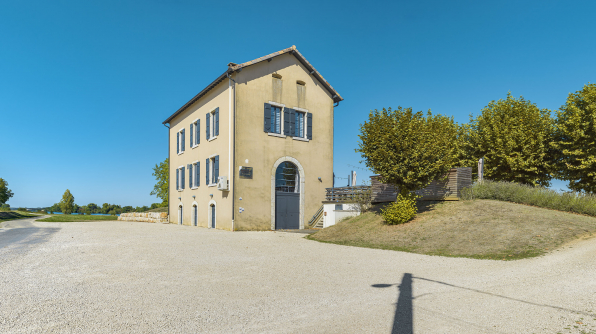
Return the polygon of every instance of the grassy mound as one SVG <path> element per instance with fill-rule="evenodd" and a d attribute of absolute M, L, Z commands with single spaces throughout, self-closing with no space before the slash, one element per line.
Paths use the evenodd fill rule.
<path fill-rule="evenodd" d="M 90 215 L 51 215 L 53 216 L 42 219 L 38 219 L 37 221 L 46 222 L 73 222 L 94 221 L 113 221 L 117 220 L 117 216 Z"/>
<path fill-rule="evenodd" d="M 579 237 L 589 237 L 596 233 L 596 218 L 588 217 L 506 202 L 487 200 L 473 200 L 453 202 L 420 202 L 419 215 L 412 221 L 402 225 L 385 225 L 379 213 L 381 207 L 377 206 L 370 212 L 342 221 L 335 225 L 308 236 L 308 239 L 344 245 L 404 251 L 423 254 L 484 259 L 501 259 L 510 260 L 537 256 L 548 252 Z"/>

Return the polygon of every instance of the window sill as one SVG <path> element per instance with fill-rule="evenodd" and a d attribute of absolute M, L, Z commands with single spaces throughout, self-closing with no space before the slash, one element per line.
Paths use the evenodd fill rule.
<path fill-rule="evenodd" d="M 181 192 L 185 189 L 179 189 L 176 191 Z"/>
<path fill-rule="evenodd" d="M 213 187 L 217 186 L 217 183 L 211 183 L 213 184 L 209 184 L 208 187 Z"/>
<path fill-rule="evenodd" d="M 293 140 L 308 142 L 310 141 L 309 139 L 300 137 L 293 137 Z"/>
<path fill-rule="evenodd" d="M 210 139 L 207 140 L 210 141 L 217 139 L 217 136 L 213 136 L 215 137 L 211 137 Z"/>
<path fill-rule="evenodd" d="M 270 133 L 269 131 L 268 135 L 271 136 L 282 138 L 286 138 L 286 136 L 282 134 L 274 133 Z"/>
<path fill-rule="evenodd" d="M 185 152 L 184 151 L 180 151 L 182 152 L 177 153 L 177 155 L 181 155 Z"/>
<path fill-rule="evenodd" d="M 199 147 L 199 145 L 197 144 L 193 146 L 190 147 L 193 149 Z"/>
<path fill-rule="evenodd" d="M 194 186 L 196 187 L 192 187 L 189 189 L 194 190 L 199 189 L 199 187 Z"/>

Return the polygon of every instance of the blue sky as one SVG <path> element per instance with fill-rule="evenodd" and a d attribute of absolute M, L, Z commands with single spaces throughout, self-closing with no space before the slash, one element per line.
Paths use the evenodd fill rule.
<path fill-rule="evenodd" d="M 557 109 L 564 103 L 568 93 L 581 89 L 584 84 L 596 81 L 595 1 L 499 1 L 492 4 L 482 1 L 361 1 L 235 2 L 161 1 L 0 1 L 0 177 L 6 179 L 15 195 L 8 203 L 12 206 L 47 206 L 59 201 L 65 189 L 70 189 L 79 205 L 104 202 L 138 206 L 160 201 L 149 194 L 153 186 L 152 167 L 167 157 L 167 129 L 160 123 L 225 70 L 228 62 L 244 62 L 295 45 L 345 99 L 335 112 L 334 174 L 346 177 L 361 158 L 353 151 L 357 147 L 359 124 L 366 120 L 370 109 L 401 106 L 454 116 L 457 122 L 467 122 L 470 114 L 476 114 L 491 101 L 506 97 L 507 91 L 530 100 L 542 108 Z M 372 173 L 356 168 L 360 180 Z M 554 188 L 563 188 L 565 183 L 555 182 Z M 338 179 L 336 184 L 348 183 Z"/>

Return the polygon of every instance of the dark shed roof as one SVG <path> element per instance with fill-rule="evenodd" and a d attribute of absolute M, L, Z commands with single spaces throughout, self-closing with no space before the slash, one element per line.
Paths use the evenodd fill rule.
<path fill-rule="evenodd" d="M 292 47 L 261 57 L 251 61 L 240 64 L 230 63 L 228 65 L 228 69 L 216 79 L 189 101 L 163 122 L 163 124 L 169 123 L 174 118 L 203 96 L 226 78 L 228 73 L 232 73 L 241 69 L 278 56 L 288 53 L 294 55 L 313 76 L 318 79 L 321 83 L 332 95 L 333 101 L 338 102 L 344 100 L 339 94 L 322 76 L 304 57 L 296 48 L 294 45 Z"/>

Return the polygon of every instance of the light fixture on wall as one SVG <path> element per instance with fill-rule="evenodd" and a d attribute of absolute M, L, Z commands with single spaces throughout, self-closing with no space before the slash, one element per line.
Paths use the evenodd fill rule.
<path fill-rule="evenodd" d="M 178 197 L 179 200 L 181 200 L 181 197 Z"/>
<path fill-rule="evenodd" d="M 213 197 L 213 194 L 210 194 L 210 197 Z"/>
<path fill-rule="evenodd" d="M 197 196 L 193 195 L 192 198 L 195 199 L 195 197 Z"/>
<path fill-rule="evenodd" d="M 318 177 L 318 179 L 321 183 L 322 181 L 321 177 Z"/>

